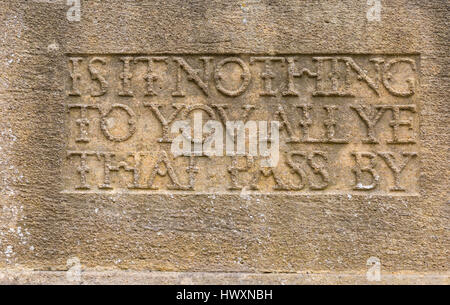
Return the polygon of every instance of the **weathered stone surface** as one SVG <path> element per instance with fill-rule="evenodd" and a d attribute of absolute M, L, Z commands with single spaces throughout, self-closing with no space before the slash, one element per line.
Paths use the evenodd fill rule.
<path fill-rule="evenodd" d="M 63 1 L 15 1 L 0 4 L 2 23 L 0 93 L 1 161 L 0 268 L 23 275 L 0 281 L 64 282 L 59 272 L 49 275 L 16 270 L 64 271 L 79 263 L 82 269 L 107 268 L 131 270 L 130 283 L 144 282 L 179 283 L 191 278 L 192 283 L 258 283 L 364 283 L 370 264 L 380 261 L 383 281 L 391 283 L 448 283 L 449 216 L 448 193 L 448 55 L 447 3 L 443 1 L 383 1 L 378 15 L 375 1 L 294 1 L 81 1 L 80 15 Z M 182 119 L 191 122 L 200 112 L 205 120 L 214 120 L 225 127 L 227 121 L 280 122 L 279 159 L 274 168 L 264 167 L 260 156 L 173 156 L 173 123 Z M 130 274 L 116 270 L 109 274 L 85 273 L 87 282 L 116 282 Z"/>

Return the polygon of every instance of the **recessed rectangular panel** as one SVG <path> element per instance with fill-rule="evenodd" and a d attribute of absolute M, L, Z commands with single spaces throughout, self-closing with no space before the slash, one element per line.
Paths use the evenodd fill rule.
<path fill-rule="evenodd" d="M 294 194 L 370 194 L 409 195 L 418 193 L 417 177 L 420 157 L 419 142 L 419 55 L 354 55 L 350 54 L 310 55 L 294 54 L 264 55 L 208 54 L 196 55 L 174 54 L 71 54 L 66 56 L 66 153 L 64 176 L 65 192 L 81 192 L 164 193 L 169 192 L 204 193 L 236 193 L 240 192 Z"/>

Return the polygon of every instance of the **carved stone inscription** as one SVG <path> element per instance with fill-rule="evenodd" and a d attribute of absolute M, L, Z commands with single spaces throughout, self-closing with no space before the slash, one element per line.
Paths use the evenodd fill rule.
<path fill-rule="evenodd" d="M 158 193 L 170 191 L 228 193 L 256 192 L 265 193 L 283 192 L 315 194 L 358 193 L 414 194 L 418 192 L 419 156 L 418 125 L 419 58 L 415 55 L 209 55 L 156 55 L 148 54 L 86 55 L 69 54 L 67 58 L 66 106 L 66 150 L 63 173 L 65 192 L 139 192 Z M 268 147 L 277 143 L 276 162 L 269 167 L 260 162 L 268 156 L 260 153 L 263 141 Z M 181 133 L 192 154 L 174 154 L 174 145 Z M 241 135 L 247 148 L 244 152 L 231 152 L 227 149 L 239 142 L 238 122 L 245 126 Z M 251 126 L 257 126 L 257 153 L 250 154 Z M 214 133 L 215 137 L 214 155 L 206 152 L 207 139 Z M 189 122 L 188 134 L 176 127 L 179 122 Z"/>

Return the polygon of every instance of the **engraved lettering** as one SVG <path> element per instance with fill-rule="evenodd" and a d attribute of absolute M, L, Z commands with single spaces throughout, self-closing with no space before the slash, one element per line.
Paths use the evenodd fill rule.
<path fill-rule="evenodd" d="M 377 163 L 375 154 L 370 152 L 353 152 L 352 155 L 355 160 L 355 165 L 352 170 L 355 175 L 355 183 L 354 190 L 365 190 L 365 191 L 374 189 L 378 186 L 379 180 L 379 175 L 376 173 L 375 168 Z M 368 174 L 370 183 L 364 185 L 363 178 L 363 173 Z M 369 159 L 369 164 L 363 165 L 365 159 Z"/>
<path fill-rule="evenodd" d="M 367 136 L 363 139 L 363 143 L 369 143 L 374 144 L 378 143 L 375 132 L 375 127 L 383 115 L 387 108 L 383 106 L 370 106 L 359 105 L 355 106 L 349 106 L 355 110 L 361 119 L 367 127 Z"/>
<path fill-rule="evenodd" d="M 401 111 L 407 111 L 412 113 L 416 113 L 415 105 L 396 105 L 390 107 L 392 114 L 392 119 L 389 124 L 392 129 L 392 140 L 388 141 L 388 143 L 395 144 L 406 144 L 415 143 L 415 135 L 413 129 L 412 122 L 412 118 L 405 119 L 401 119 Z M 402 126 L 407 127 L 407 130 L 410 131 L 410 136 L 406 139 L 400 139 L 399 133 Z"/>
<path fill-rule="evenodd" d="M 262 96 L 276 96 L 278 90 L 274 90 L 272 87 L 272 81 L 275 77 L 277 75 L 273 72 L 272 65 L 273 62 L 280 62 L 284 63 L 285 59 L 282 57 L 251 57 L 250 59 L 250 63 L 258 62 L 262 62 L 264 63 L 264 67 L 263 71 L 260 75 L 260 76 L 263 81 L 263 91 L 259 94 Z"/>
<path fill-rule="evenodd" d="M 235 97 L 240 95 L 246 90 L 250 83 L 251 76 L 250 71 L 246 63 L 239 58 L 235 57 L 226 58 L 218 63 L 216 67 L 214 76 L 217 90 L 223 94 L 231 97 Z M 242 73 L 240 77 L 242 81 L 239 87 L 234 90 L 225 88 L 222 83 L 223 76 L 221 70 L 222 67 L 230 63 L 234 63 L 240 66 L 242 70 Z"/>
<path fill-rule="evenodd" d="M 81 79 L 80 66 L 79 68 L 80 62 L 84 59 L 80 57 L 70 57 L 69 60 L 71 63 L 70 78 L 71 76 L 71 89 L 68 94 L 68 95 L 73 96 L 79 96 L 81 95 L 80 90 L 80 83 Z"/>
<path fill-rule="evenodd" d="M 158 142 L 163 143 L 171 143 L 172 141 L 169 137 L 169 125 L 174 121 L 177 116 L 185 106 L 186 105 L 180 104 L 174 104 L 171 106 L 175 109 L 167 119 L 163 116 L 160 110 L 164 105 L 160 104 L 146 103 L 145 102 L 143 106 L 150 107 L 152 111 L 155 115 L 159 121 L 162 127 L 162 138 L 158 138 Z"/>
<path fill-rule="evenodd" d="M 154 181 L 157 176 L 163 177 L 168 176 L 171 183 L 167 185 L 167 188 L 171 190 L 185 190 L 191 188 L 188 186 L 184 186 L 179 183 L 178 177 L 175 171 L 166 151 L 162 149 L 159 153 L 158 158 L 153 168 L 148 181 L 148 186 L 151 190 L 155 190 L 160 189 L 154 185 Z M 165 167 L 160 167 L 163 165 Z"/>
<path fill-rule="evenodd" d="M 394 191 L 405 191 L 405 189 L 400 186 L 400 176 L 402 172 L 405 168 L 406 166 L 413 157 L 417 156 L 417 153 L 413 152 L 404 152 L 400 154 L 404 157 L 404 161 L 400 161 L 395 157 L 393 153 L 389 152 L 379 152 L 378 154 L 382 157 L 388 166 L 391 170 L 394 176 L 394 186 L 389 190 Z"/>
<path fill-rule="evenodd" d="M 146 62 L 147 64 L 147 71 L 144 77 L 145 80 L 147 84 L 147 89 L 145 95 L 146 96 L 156 96 L 157 94 L 154 87 L 154 83 L 159 79 L 158 75 L 154 74 L 154 66 L 155 62 L 166 62 L 167 64 L 167 57 L 159 57 L 145 56 L 141 56 L 134 59 L 135 64 L 136 63 L 141 62 Z"/>
<path fill-rule="evenodd" d="M 99 89 L 96 93 L 94 90 L 91 92 L 91 96 L 96 97 L 104 95 L 107 91 L 108 87 L 108 83 L 103 75 L 101 75 L 99 71 L 95 68 L 95 63 L 97 62 L 103 64 L 101 65 L 106 65 L 106 61 L 104 58 L 98 57 L 94 57 L 89 61 L 88 68 L 91 75 L 91 79 L 94 80 L 98 81 L 99 85 Z"/>
<path fill-rule="evenodd" d="M 102 111 L 100 124 L 102 132 L 108 140 L 116 142 L 120 142 L 128 140 L 136 131 L 136 117 L 135 113 L 131 109 L 131 108 L 125 105 L 121 104 L 114 104 L 105 111 Z M 119 109 L 126 113 L 128 117 L 127 124 L 128 122 L 128 128 L 126 128 L 126 132 L 122 135 L 114 135 L 110 130 L 111 121 L 109 118 L 110 114 L 116 109 Z"/>
<path fill-rule="evenodd" d="M 326 128 L 325 138 L 325 142 L 330 143 L 337 143 L 341 144 L 348 143 L 348 140 L 344 139 L 340 139 L 335 137 L 337 120 L 336 118 L 335 111 L 338 107 L 334 105 L 327 105 L 323 107 L 326 111 L 327 115 L 327 117 L 324 121 L 325 128 Z"/>
<path fill-rule="evenodd" d="M 298 72 L 296 70 L 295 64 L 295 60 L 293 57 L 289 57 L 286 59 L 288 63 L 287 76 L 287 83 L 286 88 L 282 93 L 283 96 L 298 96 L 299 94 L 295 87 L 294 78 L 299 78 L 305 75 L 311 78 L 315 78 L 317 77 L 317 73 L 312 72 L 309 70 L 305 68 Z"/>
<path fill-rule="evenodd" d="M 209 90 L 208 86 L 209 80 L 209 74 L 211 57 L 202 57 L 199 59 L 203 61 L 204 71 L 203 69 L 204 80 L 199 76 L 200 70 L 195 69 L 190 66 L 183 58 L 179 57 L 174 57 L 173 59 L 178 65 L 177 75 L 176 82 L 176 90 L 172 94 L 172 96 L 181 97 L 185 96 L 185 92 L 181 89 L 182 77 L 182 71 L 185 71 L 188 80 L 193 82 L 200 88 L 203 93 L 207 96 L 209 95 Z"/>
<path fill-rule="evenodd" d="M 123 63 L 123 70 L 119 77 L 122 81 L 122 87 L 119 93 L 119 96 L 133 97 L 133 93 L 131 89 L 131 80 L 133 76 L 131 72 L 130 62 L 133 60 L 133 57 L 125 56 L 127 57 L 121 57 L 120 59 Z"/>
<path fill-rule="evenodd" d="M 70 110 L 71 109 L 79 109 L 80 113 L 80 114 L 79 118 L 75 121 L 79 128 L 79 132 L 78 135 L 75 140 L 77 142 L 84 142 L 86 143 L 90 141 L 89 134 L 89 132 L 90 120 L 88 116 L 88 109 L 98 109 L 98 107 L 94 105 L 76 104 L 72 104 L 68 105 L 69 112 Z"/>
<path fill-rule="evenodd" d="M 406 97 L 412 96 L 415 92 L 415 79 L 410 77 L 406 79 L 406 84 L 407 82 L 408 88 L 403 90 L 396 88 L 392 85 L 392 79 L 393 77 L 392 72 L 392 68 L 396 65 L 400 63 L 404 63 L 408 64 L 411 68 L 414 73 L 416 70 L 416 65 L 414 61 L 408 58 L 401 58 L 397 59 L 393 59 L 387 62 L 384 67 L 383 79 L 383 83 L 385 87 L 391 94 L 395 96 Z"/>

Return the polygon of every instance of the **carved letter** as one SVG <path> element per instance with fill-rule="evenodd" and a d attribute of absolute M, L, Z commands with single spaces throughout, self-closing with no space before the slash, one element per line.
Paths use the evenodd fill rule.
<path fill-rule="evenodd" d="M 278 90 L 273 90 L 272 87 L 272 81 L 275 77 L 275 73 L 272 70 L 272 63 L 276 61 L 280 61 L 280 62 L 284 63 L 285 59 L 282 57 L 251 57 L 250 60 L 251 65 L 255 62 L 263 62 L 264 64 L 264 69 L 262 73 L 260 75 L 263 81 L 263 86 L 264 90 L 259 94 L 262 96 L 276 96 Z"/>
<path fill-rule="evenodd" d="M 179 57 L 173 57 L 174 61 L 178 63 L 177 77 L 176 86 L 176 91 L 172 92 L 172 96 L 181 97 L 185 96 L 185 94 L 181 87 L 182 77 L 182 69 L 187 73 L 187 79 L 194 82 L 202 91 L 207 97 L 209 94 L 208 84 L 209 82 L 209 68 L 210 62 L 212 58 L 210 57 L 204 57 L 200 58 L 204 63 L 204 67 L 203 76 L 204 80 L 200 79 L 199 73 L 200 71 L 191 67 L 183 58 Z"/>
<path fill-rule="evenodd" d="M 289 186 L 275 173 L 274 168 L 270 167 L 266 167 L 264 168 L 260 168 L 256 170 L 250 183 L 250 189 L 253 190 L 259 190 L 259 188 L 257 185 L 260 180 L 262 176 L 267 177 L 268 177 L 272 176 L 276 185 L 272 188 L 275 190 L 282 191 L 282 190 L 287 191 L 293 188 L 292 186 Z"/>
<path fill-rule="evenodd" d="M 123 63 L 123 70 L 119 77 L 122 81 L 122 88 L 120 92 L 119 91 L 119 96 L 125 96 L 129 97 L 133 96 L 133 93 L 131 89 L 131 80 L 133 76 L 131 72 L 130 65 L 130 61 L 132 61 L 134 57 L 122 57 L 120 58 Z"/>
<path fill-rule="evenodd" d="M 219 62 L 216 67 L 214 76 L 215 80 L 216 87 L 218 91 L 225 95 L 233 97 L 238 96 L 244 92 L 247 88 L 250 82 L 251 75 L 248 66 L 240 59 L 236 57 L 229 57 L 231 58 L 226 58 Z M 220 71 L 222 67 L 229 63 L 236 63 L 241 67 L 242 71 L 241 77 L 242 81 L 241 85 L 235 90 L 230 89 L 226 89 L 223 85 L 221 81 L 223 77 Z"/>
<path fill-rule="evenodd" d="M 79 104 L 69 104 L 68 106 L 68 110 L 75 108 L 80 110 L 80 117 L 75 121 L 76 123 L 79 127 L 79 133 L 78 137 L 76 137 L 75 141 L 78 142 L 86 142 L 86 143 L 90 141 L 89 136 L 89 129 L 90 121 L 88 115 L 88 109 L 97 109 L 99 108 L 95 105 Z"/>
<path fill-rule="evenodd" d="M 299 78 L 305 75 L 311 78 L 313 78 L 317 77 L 317 73 L 314 73 L 309 70 L 305 68 L 303 68 L 300 72 L 296 72 L 295 64 L 295 60 L 292 56 L 287 58 L 288 65 L 287 74 L 288 78 L 288 82 L 286 86 L 286 90 L 282 92 L 283 97 L 284 96 L 298 96 L 298 92 L 295 88 L 294 79 L 294 77 Z"/>
<path fill-rule="evenodd" d="M 144 103 L 144 106 L 149 107 L 150 107 L 152 111 L 155 115 L 161 124 L 162 126 L 162 138 L 158 139 L 158 142 L 163 143 L 171 143 L 172 141 L 169 137 L 169 126 L 175 119 L 180 112 L 185 106 L 184 104 L 175 104 L 171 106 L 175 109 L 169 117 L 168 119 L 164 118 L 164 117 L 161 112 L 160 109 L 163 105 L 159 104 L 148 103 Z"/>
<path fill-rule="evenodd" d="M 93 80 L 97 80 L 100 86 L 100 90 L 97 92 L 91 92 L 91 96 L 96 97 L 104 95 L 107 91 L 108 87 L 108 83 L 105 78 L 105 77 L 101 75 L 99 71 L 95 68 L 94 63 L 97 62 L 102 63 L 100 64 L 105 65 L 106 63 L 105 59 L 99 57 L 95 57 L 90 60 L 88 65 L 88 69 L 91 75 L 91 79 Z"/>
<path fill-rule="evenodd" d="M 305 187 L 306 179 L 306 174 L 302 168 L 295 162 L 293 161 L 293 157 L 296 156 L 300 156 L 306 159 L 307 158 L 305 154 L 303 152 L 299 151 L 292 151 L 287 153 L 286 158 L 286 162 L 287 164 L 293 171 L 295 173 L 299 176 L 300 180 L 300 183 L 292 188 L 292 189 L 297 191 L 301 190 Z"/>
<path fill-rule="evenodd" d="M 353 59 L 349 57 L 342 57 L 341 59 L 345 62 L 346 66 L 354 70 L 357 74 L 357 80 L 366 82 L 370 89 L 371 88 L 378 96 L 379 94 L 378 90 L 378 86 L 367 74 L 367 72 L 357 65 Z"/>
<path fill-rule="evenodd" d="M 79 63 L 84 59 L 80 57 L 70 57 L 69 60 L 72 64 L 72 68 L 70 72 L 70 75 L 72 82 L 71 90 L 69 91 L 68 95 L 73 96 L 79 96 L 81 95 L 80 90 L 81 72 L 80 74 L 79 67 Z"/>
<path fill-rule="evenodd" d="M 309 143 L 316 143 L 320 141 L 318 139 L 310 138 L 309 129 L 312 125 L 312 121 L 310 117 L 310 110 L 312 109 L 312 105 L 308 104 L 303 104 L 301 105 L 297 105 L 296 107 L 300 109 L 303 115 L 303 116 L 302 120 L 301 118 L 299 124 L 301 126 L 302 130 L 302 142 Z"/>
<path fill-rule="evenodd" d="M 393 87 L 391 83 L 392 77 L 391 69 L 395 65 L 399 63 L 406 63 L 410 65 L 413 72 L 416 72 L 416 65 L 414 60 L 406 58 L 400 58 L 398 59 L 393 59 L 386 63 L 384 67 L 383 79 L 383 83 L 385 87 L 391 94 L 395 96 L 406 97 L 412 96 L 415 92 L 415 80 L 412 78 L 406 78 L 406 82 L 408 86 L 408 89 L 404 91 L 401 91 Z"/>
<path fill-rule="evenodd" d="M 327 105 L 323 107 L 326 110 L 327 114 L 327 119 L 323 121 L 326 129 L 325 138 L 325 142 L 328 143 L 339 143 L 341 144 L 348 143 L 348 140 L 335 138 L 336 120 L 335 110 L 337 109 L 337 106 L 333 105 Z"/>
<path fill-rule="evenodd" d="M 238 173 L 240 172 L 244 172 L 248 171 L 252 168 L 254 164 L 254 160 L 253 157 L 249 156 L 244 156 L 246 162 L 245 166 L 238 166 L 238 157 L 236 156 L 232 156 L 231 163 L 231 164 L 227 169 L 230 174 L 231 184 L 231 186 L 227 188 L 230 190 L 241 190 L 243 186 L 239 184 L 238 183 Z"/>
<path fill-rule="evenodd" d="M 406 126 L 410 132 L 413 131 L 412 122 L 411 117 L 405 120 L 401 120 L 400 117 L 401 111 L 409 111 L 415 114 L 416 110 L 415 105 L 397 105 L 390 107 L 392 111 L 392 119 L 389 124 L 392 129 L 392 140 L 387 142 L 393 144 L 404 144 L 415 143 L 415 136 L 414 132 L 412 132 L 412 136 L 404 140 L 399 139 L 399 130 L 401 126 Z"/>
<path fill-rule="evenodd" d="M 312 184 L 311 182 L 311 189 L 316 190 L 322 190 L 326 188 L 329 184 L 329 174 L 325 166 L 325 165 L 318 163 L 315 161 L 315 157 L 321 157 L 326 163 L 327 159 L 326 154 L 322 152 L 318 151 L 314 151 L 308 155 L 308 164 L 311 168 L 315 174 L 319 175 L 322 179 L 322 183 L 318 184 Z"/>
<path fill-rule="evenodd" d="M 67 155 L 68 158 L 72 156 L 72 155 L 76 155 L 80 156 L 80 165 L 77 169 L 78 174 L 79 172 L 80 178 L 80 185 L 75 187 L 75 189 L 86 190 L 90 189 L 90 187 L 87 182 L 87 176 L 86 174 L 90 172 L 90 168 L 87 165 L 87 156 L 93 153 L 82 151 L 69 151 L 68 150 Z"/>
<path fill-rule="evenodd" d="M 145 94 L 145 96 L 155 96 L 157 95 L 154 89 L 154 85 L 155 81 L 159 78 L 156 74 L 153 73 L 154 66 L 154 62 L 158 62 L 163 61 L 167 63 L 167 57 L 159 57 L 145 56 L 141 56 L 143 57 L 138 57 L 134 59 L 134 63 L 141 62 L 146 62 L 147 64 L 147 71 L 144 77 L 147 83 L 147 90 Z"/>
<path fill-rule="evenodd" d="M 338 58 L 334 57 L 313 57 L 313 61 L 317 62 L 317 70 L 316 89 L 313 93 L 313 96 L 324 97 L 353 97 L 354 95 L 348 91 L 344 91 L 340 90 L 338 81 L 342 76 L 345 81 L 345 90 L 348 90 L 349 85 L 347 79 L 348 75 L 348 68 L 344 75 L 338 71 Z M 324 63 L 326 61 L 331 61 L 331 70 L 327 74 Z M 329 79 L 331 82 L 331 90 L 325 89 L 326 79 Z"/>
<path fill-rule="evenodd" d="M 285 129 L 288 135 L 287 143 L 297 143 L 299 142 L 299 138 L 294 134 L 291 124 L 288 119 L 284 109 L 283 108 L 281 104 L 278 104 L 278 109 L 275 113 L 275 115 L 279 117 L 281 122 L 279 127 Z"/>
<path fill-rule="evenodd" d="M 97 154 L 98 158 L 102 154 L 104 161 L 104 179 L 103 183 L 97 187 L 100 189 L 112 189 L 111 184 L 110 172 L 114 171 L 118 172 L 122 167 L 125 171 L 133 173 L 132 183 L 127 185 L 127 188 L 132 189 L 148 189 L 145 186 L 140 184 L 139 182 L 141 175 L 141 166 L 142 162 L 141 159 L 144 153 L 128 153 L 128 157 L 133 157 L 135 166 L 131 166 L 125 161 L 118 162 L 118 165 L 112 165 L 112 160 L 115 154 L 110 152 L 103 152 Z"/>
<path fill-rule="evenodd" d="M 169 159 L 166 151 L 162 150 L 159 153 L 158 159 L 154 166 L 149 178 L 148 183 L 148 187 L 153 190 L 159 189 L 153 185 L 156 175 L 163 177 L 168 175 L 171 182 L 172 183 L 167 185 L 167 188 L 171 190 L 185 190 L 189 189 L 189 186 L 183 186 L 178 182 L 178 178 Z M 165 170 L 162 169 L 160 165 L 164 164 Z"/>
<path fill-rule="evenodd" d="M 356 106 L 350 106 L 350 108 L 354 109 L 365 124 L 367 128 L 367 138 L 363 139 L 363 143 L 367 143 L 374 144 L 378 143 L 375 133 L 375 127 L 378 122 L 381 118 L 387 108 L 384 106 L 368 106 L 358 105 Z"/>
<path fill-rule="evenodd" d="M 389 190 L 394 191 L 405 191 L 405 189 L 401 187 L 400 186 L 400 175 L 408 163 L 413 157 L 417 156 L 417 153 L 413 152 L 404 152 L 403 151 L 402 156 L 406 158 L 399 164 L 392 152 L 381 152 L 379 153 L 378 153 L 384 160 L 388 166 L 392 171 L 394 176 L 394 187 Z"/>
<path fill-rule="evenodd" d="M 102 111 L 100 123 L 100 126 L 103 133 L 108 140 L 116 142 L 120 142 L 128 140 L 136 131 L 136 116 L 129 106 L 121 104 L 113 104 L 108 110 Z M 108 122 L 108 117 L 114 109 L 120 109 L 124 111 L 129 116 L 128 123 L 128 129 L 126 134 L 121 136 L 116 136 L 111 133 L 109 129 Z"/>
<path fill-rule="evenodd" d="M 370 152 L 353 152 L 352 154 L 355 159 L 355 165 L 352 170 L 355 175 L 355 183 L 354 190 L 371 190 L 376 188 L 378 184 L 379 180 L 379 176 L 377 174 L 374 169 L 376 165 L 376 155 Z M 365 186 L 362 181 L 362 175 L 364 172 L 369 174 L 371 177 L 371 183 Z M 367 158 L 370 159 L 370 164 L 366 166 L 362 166 L 363 158 Z"/>

